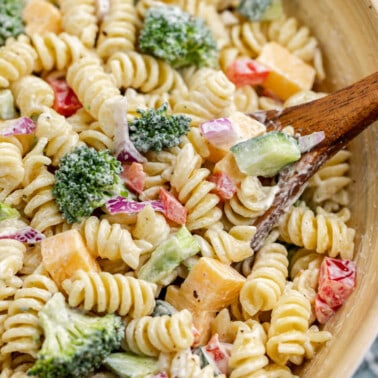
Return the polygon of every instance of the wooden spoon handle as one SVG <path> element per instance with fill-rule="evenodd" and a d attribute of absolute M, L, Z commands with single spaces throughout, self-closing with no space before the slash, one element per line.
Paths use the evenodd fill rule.
<path fill-rule="evenodd" d="M 324 131 L 325 139 L 312 150 L 302 155 L 301 159 L 287 169 L 280 172 L 278 184 L 278 191 L 270 208 L 254 222 L 257 230 L 251 242 L 252 249 L 256 251 L 260 248 L 270 231 L 277 223 L 280 217 L 300 196 L 307 182 L 327 160 L 378 118 L 378 71 L 362 80 L 350 86 L 318 100 L 286 109 L 281 112 L 267 112 L 265 122 L 269 130 L 278 129 L 289 125 L 293 126 L 296 132 L 305 135 L 318 131 Z"/>
<path fill-rule="evenodd" d="M 307 103 L 287 108 L 280 111 L 275 110 L 264 112 L 258 112 L 252 116 L 259 119 L 266 124 L 268 131 L 280 129 L 285 126 L 291 125 L 296 131 L 302 135 L 306 135 L 318 131 L 324 131 L 325 137 L 323 144 L 331 145 L 341 143 L 345 144 L 352 139 L 366 127 L 378 118 L 378 72 L 376 72 L 351 85 L 317 100 Z"/>

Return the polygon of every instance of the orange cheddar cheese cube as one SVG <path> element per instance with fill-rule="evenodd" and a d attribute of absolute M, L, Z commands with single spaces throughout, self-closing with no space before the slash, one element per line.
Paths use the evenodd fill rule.
<path fill-rule="evenodd" d="M 260 54 L 256 60 L 264 65 L 271 71 L 263 84 L 264 87 L 272 91 L 283 100 L 285 100 L 289 97 L 302 90 L 309 90 L 313 87 L 316 72 L 314 68 L 307 64 L 288 50 L 275 42 L 271 42 L 265 45 L 264 45 Z"/>
<path fill-rule="evenodd" d="M 228 306 L 236 300 L 245 281 L 245 277 L 238 273 L 234 268 L 215 259 L 202 256 L 194 266 L 181 286 L 179 291 L 181 296 L 196 309 L 211 311 L 216 312 Z"/>
<path fill-rule="evenodd" d="M 42 262 L 45 268 L 49 273 L 55 282 L 60 286 L 64 280 L 70 278 L 76 271 L 80 269 L 87 272 L 91 271 L 100 272 L 100 267 L 88 250 L 82 237 L 78 230 L 74 229 L 54 235 L 42 240 L 41 245 Z"/>
<path fill-rule="evenodd" d="M 48 1 L 44 0 L 29 0 L 23 10 L 22 18 L 25 24 L 25 28 L 28 35 L 32 35 L 37 33 L 42 34 L 46 32 L 52 32 L 58 34 L 62 31 L 62 20 L 61 13 L 58 8 Z"/>
<path fill-rule="evenodd" d="M 227 174 L 235 183 L 239 184 L 246 176 L 246 174 L 242 173 L 239 169 L 234 156 L 232 152 L 228 152 L 223 158 L 216 163 L 213 169 L 213 173 L 223 172 Z"/>

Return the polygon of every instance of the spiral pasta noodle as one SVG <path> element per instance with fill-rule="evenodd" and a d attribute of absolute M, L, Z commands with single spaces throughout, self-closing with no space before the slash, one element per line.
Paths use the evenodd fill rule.
<path fill-rule="evenodd" d="M 143 93 L 160 94 L 172 91 L 176 89 L 186 92 L 186 86 L 178 72 L 167 63 L 151 56 L 139 53 L 135 51 L 126 51 L 124 52 L 117 52 L 110 57 L 107 62 L 107 70 L 114 78 L 117 87 L 138 89 Z"/>
<path fill-rule="evenodd" d="M 79 135 L 72 130 L 72 126 L 68 123 L 64 116 L 60 115 L 51 108 L 43 110 L 45 111 L 38 116 L 36 135 L 38 137 L 44 137 L 48 139 L 48 142 L 46 147 L 45 154 L 52 159 L 52 165 L 57 166 L 61 158 L 66 154 L 72 151 L 73 149 L 81 144 L 79 140 Z"/>
<path fill-rule="evenodd" d="M 200 156 L 196 154 L 192 145 L 188 142 L 182 149 L 178 155 L 173 170 L 171 180 L 171 185 L 178 193 L 178 198 L 185 206 L 188 213 L 186 225 L 189 230 L 196 230 L 202 228 L 206 228 L 217 222 L 221 217 L 222 213 L 220 209 L 216 206 L 220 199 L 216 194 L 210 193 L 215 184 L 205 180 L 211 172 L 205 168 L 200 168 L 201 162 Z"/>
<path fill-rule="evenodd" d="M 176 161 L 180 148 L 175 147 L 167 150 L 156 152 L 149 152 L 146 154 L 148 161 L 143 163 L 143 170 L 146 175 L 144 187 L 143 191 L 140 196 L 140 200 L 149 200 L 156 199 L 159 194 L 160 188 L 168 189 L 172 173 L 173 167 Z"/>
<path fill-rule="evenodd" d="M 62 16 L 62 25 L 65 32 L 78 37 L 85 46 L 90 48 L 94 46 L 98 30 L 96 11 L 96 5 L 94 0 L 60 0 L 60 9 Z"/>
<path fill-rule="evenodd" d="M 39 322 L 38 313 L 55 292 L 59 291 L 54 283 L 48 276 L 37 274 L 32 274 L 25 278 L 22 287 L 15 293 L 14 300 L 10 305 L 8 309 L 8 316 L 4 323 L 5 330 L 2 336 L 2 340 L 4 344 L 1 348 L 1 355 L 7 355 L 16 352 L 26 353 L 35 358 L 41 346 L 43 332 Z"/>
<path fill-rule="evenodd" d="M 345 259 L 351 259 L 353 255 L 355 231 L 347 226 L 343 220 L 339 219 L 336 215 L 330 214 L 317 214 L 316 216 L 312 210 L 301 207 L 292 207 L 292 209 L 285 213 L 280 221 L 279 228 L 282 240 L 310 250 L 314 250 L 319 253 L 325 253 L 331 257 L 340 256 Z"/>
<path fill-rule="evenodd" d="M 27 117 L 37 116 L 42 113 L 45 107 L 50 108 L 53 106 L 54 100 L 54 92 L 51 86 L 47 82 L 40 78 L 32 75 L 27 75 L 12 83 L 11 89 L 15 99 L 15 102 L 20 112 L 20 115 Z"/>
<path fill-rule="evenodd" d="M 52 194 L 52 190 L 55 180 L 54 174 L 50 173 L 46 167 L 50 159 L 44 155 L 42 151 L 48 142 L 47 138 L 40 138 L 35 147 L 24 157 L 25 174 L 22 193 L 26 204 L 24 208 L 24 213 L 30 220 L 30 226 L 48 235 L 52 231 L 55 226 L 62 224 L 64 220 Z"/>
<path fill-rule="evenodd" d="M 66 70 L 71 64 L 89 53 L 89 52 L 77 36 L 63 32 L 57 35 L 57 34 L 50 32 L 46 32 L 42 34 L 33 34 L 31 37 L 31 42 L 37 54 L 36 71 L 50 71 L 55 69 L 59 71 Z"/>
<path fill-rule="evenodd" d="M 8 279 L 12 277 L 18 273 L 21 269 L 23 265 L 24 256 L 26 251 L 25 245 L 19 241 L 13 240 L 0 239 L 0 280 Z"/>
<path fill-rule="evenodd" d="M 289 360 L 294 363 L 301 363 L 303 357 L 305 353 L 304 344 L 306 341 L 306 333 L 309 327 L 309 320 L 311 313 L 311 307 L 309 301 L 299 292 L 291 289 L 282 295 L 276 305 L 273 309 L 271 317 L 271 321 L 268 333 L 267 350 L 268 356 L 275 362 L 280 365 L 285 365 Z"/>
<path fill-rule="evenodd" d="M 7 196 L 14 190 L 18 188 L 21 183 L 22 182 L 25 170 L 22 160 L 21 153 L 19 149 L 15 144 L 7 142 L 0 142 L 0 160 L 2 163 L 0 167 L 0 201 L 4 201 Z"/>
<path fill-rule="evenodd" d="M 240 301 L 244 310 L 251 316 L 255 315 L 259 311 L 264 311 L 273 309 L 279 300 L 283 292 L 288 274 L 288 267 L 287 250 L 283 245 L 276 243 L 266 245 L 257 253 L 251 274 L 249 275 L 240 292 Z"/>
<path fill-rule="evenodd" d="M 80 141 L 91 147 L 92 147 L 99 151 L 108 149 L 109 150 L 114 150 L 114 142 L 111 137 L 107 136 L 103 131 L 98 121 L 94 121 L 84 130 L 78 133 Z"/>
<path fill-rule="evenodd" d="M 241 183 L 240 188 L 238 188 L 236 195 L 231 199 L 225 202 L 224 209 L 225 216 L 232 225 L 247 225 L 252 223 L 257 217 L 265 212 L 272 204 L 276 191 L 276 187 L 264 187 L 259 181 L 257 177 L 251 176 L 246 176 Z"/>
<path fill-rule="evenodd" d="M 167 222 L 165 217 L 161 214 L 157 213 L 150 205 L 146 205 L 137 215 L 136 222 L 131 232 L 133 237 L 137 239 L 142 240 L 150 244 L 152 249 L 156 247 L 167 238 L 170 233 L 170 227 Z"/>
<path fill-rule="evenodd" d="M 222 71 L 208 68 L 202 68 L 195 73 L 191 79 L 191 84 L 187 92 L 178 91 L 176 99 L 172 109 L 176 113 L 185 114 L 192 118 L 191 125 L 197 126 L 206 120 L 223 117 L 227 117 L 233 109 L 235 86 L 226 76 Z"/>
<path fill-rule="evenodd" d="M 105 72 L 98 59 L 91 57 L 84 57 L 71 65 L 67 72 L 67 82 L 76 94 L 86 110 L 96 119 L 100 122 L 100 126 L 103 132 L 109 137 L 114 136 L 114 126 L 109 120 L 110 111 L 107 105 L 107 100 L 114 100 L 114 98 L 122 98 L 118 89 L 113 83 L 110 77 Z"/>
<path fill-rule="evenodd" d="M 137 20 L 137 13 L 133 1 L 127 0 L 112 0 L 110 3 L 110 7 L 109 11 L 103 20 L 100 27 L 99 34 L 96 44 L 96 50 L 99 56 L 105 60 L 106 60 L 114 53 L 118 51 L 134 50 L 136 39 L 137 30 L 136 26 Z"/>
<path fill-rule="evenodd" d="M 32 73 L 36 64 L 37 54 L 33 47 L 31 46 L 27 37 L 21 36 L 16 40 L 8 39 L 5 45 L 0 48 L 0 88 L 5 88 L 9 86 L 11 82 L 15 81 L 24 76 Z"/>
<path fill-rule="evenodd" d="M 240 326 L 231 350 L 231 354 L 229 364 L 232 369 L 231 371 L 230 378 L 244 378 L 255 377 L 255 373 L 262 369 L 267 365 L 269 361 L 265 354 L 265 344 L 267 337 L 261 324 L 255 321 L 250 321 L 248 325 L 244 324 Z"/>
<path fill-rule="evenodd" d="M 125 339 L 124 341 L 126 348 L 134 353 L 149 356 L 158 356 L 160 352 L 168 353 L 183 350 L 190 347 L 194 340 L 192 328 L 192 316 L 189 310 L 182 310 L 170 316 L 166 315 L 154 317 L 148 316 L 132 320 L 127 324 L 125 332 Z"/>
<path fill-rule="evenodd" d="M 0 363 L 0 378 L 27 378 L 27 371 L 31 368 L 35 361 L 35 358 L 34 358 L 28 354 L 20 354 L 15 356 L 9 355 L 5 356 L 5 357 Z"/>
<path fill-rule="evenodd" d="M 348 186 L 351 182 L 351 178 L 347 176 L 349 169 L 349 159 L 351 155 L 350 151 L 346 150 L 342 150 L 337 152 L 334 156 L 325 163 L 309 181 L 303 196 L 312 206 L 321 206 L 330 211 L 336 211 L 343 207 L 348 205 L 349 201 L 349 195 L 347 189 Z"/>
<path fill-rule="evenodd" d="M 244 226 L 233 226 L 228 232 L 217 227 L 211 227 L 204 233 L 204 237 L 197 235 L 195 235 L 200 246 L 202 256 L 205 256 L 219 259 L 222 262 L 228 264 L 241 261 L 253 255 L 253 251 L 250 246 L 250 241 L 255 232 L 255 227 L 246 225 Z"/>
<path fill-rule="evenodd" d="M 100 220 L 95 215 L 88 218 L 81 224 L 80 229 L 88 249 L 93 256 L 97 257 L 106 258 L 112 260 L 122 259 L 125 263 L 133 269 L 137 268 L 139 264 L 139 257 L 143 249 L 137 245 L 137 241 L 133 240 L 132 236 L 128 230 L 124 229 L 123 230 L 119 224 L 111 224 L 105 219 Z"/>
<path fill-rule="evenodd" d="M 94 311 L 98 313 L 117 313 L 122 316 L 127 315 L 133 318 L 138 318 L 150 314 L 155 306 L 155 297 L 157 286 L 152 283 L 131 277 L 118 274 L 112 274 L 105 272 L 96 273 L 78 270 L 72 278 L 63 281 L 63 287 L 68 295 L 68 302 L 70 306 L 75 307 L 81 306 L 88 311 Z"/>

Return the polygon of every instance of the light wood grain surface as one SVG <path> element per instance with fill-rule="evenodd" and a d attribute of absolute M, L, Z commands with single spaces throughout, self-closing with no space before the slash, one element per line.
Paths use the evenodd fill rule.
<path fill-rule="evenodd" d="M 348 301 L 327 326 L 335 336 L 320 352 L 316 359 L 309 363 L 300 373 L 300 377 L 323 378 L 347 378 L 352 376 L 378 333 L 378 124 L 376 123 L 355 140 L 351 147 L 353 152 L 351 173 L 353 179 L 351 205 L 353 213 L 351 224 L 357 229 L 356 250 L 358 269 L 358 281 L 357 288 Z M 325 61 L 328 78 L 323 88 L 329 90 L 338 89 L 378 70 L 378 1 L 356 0 L 295 0 L 286 2 L 289 12 L 296 15 L 312 29 L 319 39 L 326 58 Z"/>

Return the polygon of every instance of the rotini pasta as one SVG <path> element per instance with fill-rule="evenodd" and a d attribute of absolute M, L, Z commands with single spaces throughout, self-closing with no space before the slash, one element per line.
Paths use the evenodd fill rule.
<path fill-rule="evenodd" d="M 19 352 L 28 354 L 35 358 L 42 342 L 42 329 L 39 323 L 38 313 L 44 305 L 58 289 L 53 281 L 48 276 L 37 274 L 32 274 L 25 278 L 22 287 L 15 293 L 14 300 L 9 306 L 8 311 L 8 316 L 4 323 L 4 332 L 2 336 L 2 341 L 4 345 L 1 348 L 1 354 L 5 356 L 15 352 Z"/>
<path fill-rule="evenodd" d="M 235 340 L 232 347 L 229 363 L 232 370 L 229 378 L 244 378 L 255 377 L 255 373 L 264 368 L 269 362 L 269 361 L 265 354 L 265 345 L 267 337 L 261 324 L 255 321 L 249 321 L 248 325 L 244 323 L 240 326 Z"/>
<path fill-rule="evenodd" d="M 233 83 L 229 80 L 223 72 L 207 68 L 202 68 L 195 73 L 191 79 L 191 84 L 187 92 L 178 91 L 173 110 L 176 113 L 185 114 L 192 118 L 192 126 L 198 126 L 200 123 L 213 118 L 227 117 L 231 112 L 233 108 L 235 87 Z"/>
<path fill-rule="evenodd" d="M 111 74 L 118 88 L 132 88 L 140 90 L 142 93 L 161 94 L 177 90 L 185 93 L 187 90 L 185 83 L 177 71 L 168 64 L 151 56 L 132 51 L 126 51 L 124 52 L 117 52 L 110 57 L 107 62 L 107 71 Z"/>
<path fill-rule="evenodd" d="M 2 163 L 0 167 L 0 201 L 4 201 L 7 196 L 14 190 L 18 188 L 21 183 L 22 182 L 25 170 L 23 165 L 21 153 L 18 147 L 12 143 L 6 142 L 0 142 L 0 160 Z"/>
<path fill-rule="evenodd" d="M 304 344 L 307 338 L 306 336 L 309 326 L 309 320 L 311 312 L 311 307 L 309 302 L 302 294 L 295 290 L 290 289 L 281 296 L 277 304 L 273 309 L 271 317 L 271 321 L 268 333 L 267 349 L 267 353 L 270 358 L 279 365 L 285 365 L 289 360 L 295 364 L 301 364 L 305 351 Z"/>
<path fill-rule="evenodd" d="M 133 1 L 127 0 L 114 0 L 110 2 L 110 8 L 107 14 L 104 18 L 101 24 L 98 38 L 96 42 L 96 50 L 99 56 L 105 60 L 109 58 L 115 52 L 119 51 L 134 50 L 135 45 L 137 30 L 136 26 L 137 22 L 137 13 Z"/>
<path fill-rule="evenodd" d="M 93 117 L 99 121 L 101 129 L 109 137 L 113 137 L 114 133 L 114 125 L 109 120 L 111 117 L 111 111 L 107 105 L 107 100 L 114 100 L 114 98 L 122 98 L 118 89 L 113 83 L 110 77 L 105 72 L 98 59 L 91 57 L 85 57 L 77 61 L 70 66 L 67 72 L 67 81 L 69 85 L 75 92 L 84 107 Z"/>
<path fill-rule="evenodd" d="M 286 281 L 288 274 L 288 266 L 287 249 L 282 245 L 277 243 L 273 243 L 264 246 L 257 254 L 255 260 L 251 273 L 248 277 L 241 290 L 240 295 L 240 301 L 243 308 L 251 317 L 259 311 L 263 311 L 272 310 L 278 302 L 284 290 Z"/>
<path fill-rule="evenodd" d="M 35 69 L 37 72 L 42 71 L 50 71 L 55 69 L 59 71 L 66 70 L 71 64 L 89 53 L 89 52 L 80 40 L 79 38 L 74 35 L 64 32 L 58 35 L 51 32 L 47 32 L 42 34 L 33 34 L 31 37 L 31 42 L 37 54 L 37 60 Z"/>
<path fill-rule="evenodd" d="M 68 302 L 73 308 L 82 305 L 84 309 L 88 311 L 92 310 L 101 313 L 107 312 L 110 313 L 116 312 L 121 315 L 128 315 L 134 318 L 138 318 L 150 314 L 155 306 L 155 296 L 157 288 L 156 284 L 119 274 L 114 275 L 104 272 L 97 273 L 93 272 L 86 272 L 79 270 L 73 277 L 64 281 L 62 286 L 68 295 Z"/>
<path fill-rule="evenodd" d="M 253 251 L 250 246 L 250 241 L 255 232 L 255 226 L 234 226 L 228 232 L 218 227 L 212 227 L 205 231 L 204 237 L 197 235 L 195 236 L 200 245 L 202 256 L 217 258 L 224 263 L 228 264 L 241 261 L 253 255 Z"/>
<path fill-rule="evenodd" d="M 201 162 L 200 156 L 196 154 L 192 145 L 189 143 L 183 147 L 178 156 L 172 172 L 171 183 L 172 187 L 178 192 L 178 198 L 185 206 L 188 212 L 187 220 L 186 224 L 189 230 L 196 230 L 202 228 L 207 228 L 221 219 L 222 211 L 216 206 L 219 202 L 219 198 L 216 194 L 210 193 L 215 184 L 205 180 L 211 172 L 205 168 L 200 168 Z"/>
<path fill-rule="evenodd" d="M 96 11 L 96 4 L 94 0 L 60 0 L 60 8 L 62 16 L 62 25 L 65 32 L 78 37 L 85 46 L 90 48 L 94 46 L 98 30 Z"/>
<path fill-rule="evenodd" d="M 21 269 L 23 265 L 24 257 L 26 250 L 26 248 L 24 244 L 16 240 L 12 240 L 0 239 L 0 279 L 5 280 L 10 278 L 16 275 Z"/>
<path fill-rule="evenodd" d="M 36 135 L 39 138 L 47 138 L 48 142 L 45 150 L 45 154 L 52 159 L 52 165 L 57 166 L 61 158 L 66 154 L 81 144 L 79 140 L 79 135 L 71 129 L 72 127 L 65 118 L 65 117 L 59 114 L 52 109 L 45 109 L 42 114 L 38 117 Z"/>
<path fill-rule="evenodd" d="M 32 46 L 31 46 L 27 37 L 21 36 L 16 40 L 8 39 L 6 44 L 0 48 L 0 88 L 5 88 L 9 86 L 11 82 L 15 81 L 24 76 L 32 73 L 36 64 L 37 54 Z"/>
<path fill-rule="evenodd" d="M 15 102 L 19 110 L 21 116 L 30 117 L 35 117 L 42 113 L 45 108 L 51 108 L 54 103 L 54 92 L 51 86 L 47 82 L 40 78 L 33 75 L 27 75 L 12 83 L 11 87 L 15 100 Z"/>
<path fill-rule="evenodd" d="M 132 320 L 127 324 L 125 334 L 124 345 L 126 349 L 138 354 L 150 356 L 158 356 L 160 352 L 170 353 L 179 351 L 190 347 L 194 340 L 192 328 L 192 316 L 189 310 L 183 310 L 170 316 L 166 315 L 154 317 L 147 316 Z"/>
<path fill-rule="evenodd" d="M 251 176 L 246 176 L 241 183 L 240 187 L 237 191 L 236 195 L 231 199 L 225 202 L 224 207 L 224 212 L 225 216 L 230 223 L 234 225 L 245 225 L 252 224 L 254 220 L 271 206 L 276 192 L 276 187 L 263 186 L 260 182 L 257 177 Z"/>
<path fill-rule="evenodd" d="M 325 253 L 332 257 L 339 255 L 343 258 L 349 259 L 353 257 L 354 241 L 354 237 L 355 231 L 347 226 L 343 220 L 332 214 L 319 214 L 315 215 L 311 210 L 303 207 L 291 207 L 293 208 L 284 214 L 280 222 L 279 228 L 282 240 L 310 250 L 315 250 L 319 253 Z"/>
<path fill-rule="evenodd" d="M 80 229 L 88 249 L 93 256 L 97 257 L 106 258 L 110 260 L 116 260 L 121 259 L 131 268 L 136 269 L 139 264 L 139 257 L 146 247 L 149 249 L 153 248 L 146 242 L 147 246 L 138 246 L 138 241 L 133 239 L 129 231 L 121 228 L 120 224 L 111 224 L 105 219 L 100 220 L 94 216 L 88 218 L 81 224 Z"/>

